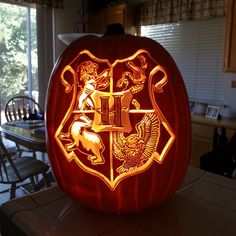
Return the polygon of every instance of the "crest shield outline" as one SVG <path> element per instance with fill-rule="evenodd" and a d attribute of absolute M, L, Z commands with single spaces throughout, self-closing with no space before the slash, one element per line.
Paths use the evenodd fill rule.
<path fill-rule="evenodd" d="M 96 176 L 104 181 L 111 190 L 114 190 L 120 181 L 130 176 L 138 174 L 148 169 L 154 161 L 161 164 L 175 139 L 175 134 L 157 104 L 154 97 L 154 92 L 163 93 L 163 87 L 168 81 L 167 75 L 164 69 L 153 60 L 147 51 L 141 49 L 128 58 L 117 60 L 111 64 L 107 59 L 100 59 L 96 57 L 88 51 L 84 49 L 73 61 L 73 62 L 65 67 L 61 74 L 61 82 L 65 87 L 65 94 L 72 94 L 72 99 L 67 111 L 55 133 L 55 139 L 68 162 L 75 161 L 80 168 L 88 173 Z M 127 73 L 118 80 L 116 86 L 121 88 L 120 91 L 114 91 L 114 72 L 117 66 L 124 63 L 132 69 L 135 61 L 140 55 L 154 61 L 155 65 L 148 75 L 144 80 L 134 83 L 133 87 L 127 87 L 125 83 L 126 76 L 131 75 Z M 72 63 L 79 61 L 80 57 L 85 55 L 91 61 L 90 65 L 95 68 L 88 68 L 86 73 L 90 73 L 83 81 L 83 85 L 85 89 L 78 89 L 78 85 L 82 80 L 82 68 L 79 75 Z M 148 83 L 149 96 L 152 105 L 152 109 L 142 109 L 134 95 L 143 89 L 144 83 Z M 161 129 L 168 133 L 168 138 L 162 150 L 157 151 L 158 143 L 161 136 Z M 133 128 L 129 118 L 130 115 L 134 116 L 138 115 L 141 117 L 138 123 Z M 73 84 L 69 84 L 64 75 L 67 71 L 73 76 Z M 161 80 L 154 82 L 155 74 L 160 70 L 164 75 Z M 110 147 L 105 146 L 101 136 L 106 137 Z M 103 63 L 103 71 L 97 71 L 99 63 Z M 101 171 L 104 165 L 108 166 L 106 174 Z M 94 150 L 90 147 L 96 142 Z M 134 157 L 131 162 L 128 157 Z"/>

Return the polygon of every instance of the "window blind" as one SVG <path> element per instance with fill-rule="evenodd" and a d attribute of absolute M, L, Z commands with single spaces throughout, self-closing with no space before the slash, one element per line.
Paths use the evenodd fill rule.
<path fill-rule="evenodd" d="M 191 21 L 178 23 L 162 24 L 157 25 L 141 26 L 141 35 L 154 39 L 167 49 L 174 59 L 179 68 L 185 82 L 189 97 L 190 100 L 212 104 L 223 104 L 224 98 L 224 75 L 223 71 L 224 49 L 224 17 L 209 20 L 199 21 Z"/>

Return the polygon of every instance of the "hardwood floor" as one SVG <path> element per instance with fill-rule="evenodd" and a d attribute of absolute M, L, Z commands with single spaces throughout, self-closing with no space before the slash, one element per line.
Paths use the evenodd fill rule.
<path fill-rule="evenodd" d="M 0 204 L 1 206 L 4 202 L 9 201 L 10 195 L 10 193 L 8 191 L 3 193 L 1 193 L 1 192 L 6 190 L 10 188 L 10 185 L 0 184 Z M 16 197 L 20 197 L 25 195 L 28 193 L 24 192 L 21 188 L 18 188 L 16 192 Z"/>
<path fill-rule="evenodd" d="M 0 207 L 4 202 L 9 201 L 10 195 L 11 194 L 7 191 L 6 190 L 10 188 L 10 185 L 2 184 L 0 182 Z M 36 152 L 36 155 L 37 159 L 41 160 L 48 164 L 49 164 L 49 160 L 48 159 L 47 154 L 39 152 Z M 23 191 L 23 188 L 17 188 L 16 193 L 16 197 L 20 197 L 28 194 L 30 193 L 24 190 L 29 190 L 29 187 L 25 187 Z M 7 148 L 14 146 L 14 143 L 10 141 L 3 138 L 4 143 Z M 27 184 L 28 182 L 24 183 Z M 3 192 L 5 193 L 2 193 Z"/>

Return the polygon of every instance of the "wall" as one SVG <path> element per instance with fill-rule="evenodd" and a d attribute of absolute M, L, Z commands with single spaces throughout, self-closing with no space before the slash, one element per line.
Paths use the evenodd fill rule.
<path fill-rule="evenodd" d="M 229 107 L 225 109 L 225 114 L 223 115 L 231 117 L 236 118 L 236 88 L 231 88 L 232 81 L 235 81 L 236 79 L 236 73 L 228 73 L 226 81 L 225 79 L 224 93 L 224 97 L 225 105 L 226 103 Z"/>
<path fill-rule="evenodd" d="M 73 26 L 76 19 L 76 15 L 78 8 L 80 5 L 80 0 L 69 0 L 64 2 L 64 9 L 54 9 L 46 8 L 41 6 L 37 6 L 37 24 L 38 46 L 39 50 L 38 53 L 39 63 L 38 67 L 39 81 L 39 103 L 43 108 L 45 104 L 47 86 L 48 88 L 48 82 L 55 62 L 63 50 L 67 46 L 58 39 L 58 34 L 65 33 L 69 33 L 73 32 Z"/>
<path fill-rule="evenodd" d="M 58 34 L 67 33 L 73 33 L 75 24 L 77 18 L 77 14 L 81 4 L 81 0 L 66 0 L 68 1 L 64 1 L 64 9 L 57 9 L 53 11 L 53 20 L 54 30 L 53 34 L 54 40 L 54 61 L 58 58 L 61 52 L 62 52 L 66 45 L 58 39 Z"/>
<path fill-rule="evenodd" d="M 41 107 L 44 108 L 44 106 L 46 94 L 48 82 L 53 66 L 53 43 L 52 34 L 53 26 L 51 21 L 52 17 L 52 12 L 50 8 L 45 8 L 41 6 L 37 6 L 37 30 L 38 52 L 38 62 L 39 60 L 38 69 L 38 73 L 39 81 L 38 79 L 39 93 L 39 101 L 38 101 Z"/>

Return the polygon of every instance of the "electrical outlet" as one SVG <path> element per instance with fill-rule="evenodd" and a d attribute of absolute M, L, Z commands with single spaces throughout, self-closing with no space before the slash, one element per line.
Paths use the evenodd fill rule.
<path fill-rule="evenodd" d="M 236 81 L 232 81 L 231 86 L 231 88 L 236 88 Z"/>

